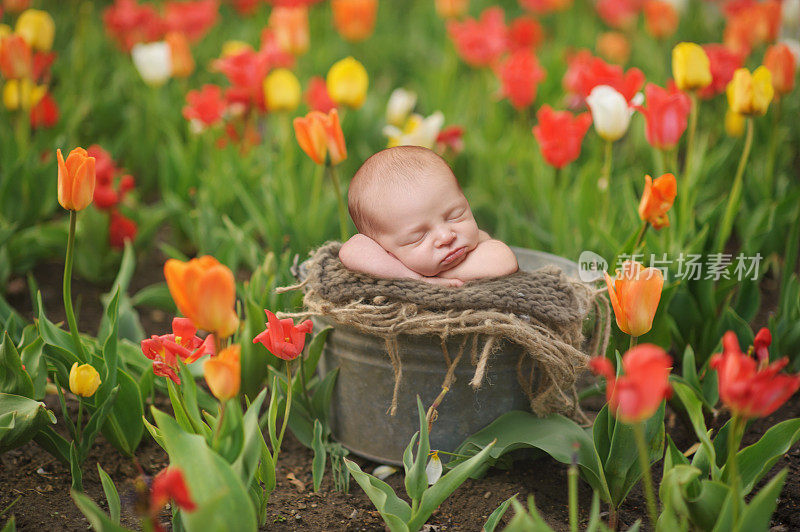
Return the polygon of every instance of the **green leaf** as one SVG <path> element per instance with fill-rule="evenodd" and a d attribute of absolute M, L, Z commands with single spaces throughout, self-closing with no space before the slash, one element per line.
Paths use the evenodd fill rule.
<path fill-rule="evenodd" d="M 528 511 L 526 511 L 522 504 L 513 499 L 512 504 L 515 514 L 509 524 L 504 530 L 504 532 L 552 532 L 553 530 L 542 518 L 537 511 L 533 494 L 528 497 Z"/>
<path fill-rule="evenodd" d="M 515 494 L 506 500 L 490 514 L 486 522 L 483 527 L 483 532 L 494 532 L 495 529 L 511 504 L 516 498 L 517 494 Z"/>
<path fill-rule="evenodd" d="M 40 310 L 37 325 L 40 334 L 47 347 L 51 347 L 46 352 L 57 359 L 64 367 L 67 373 L 74 362 L 84 363 L 88 362 L 81 359 L 78 354 L 71 335 L 67 332 L 61 329 L 48 320 L 44 313 L 41 297 L 41 293 L 37 293 L 37 303 Z"/>
<path fill-rule="evenodd" d="M 36 436 L 39 431 L 51 424 L 56 424 L 55 414 L 47 409 L 44 403 L 14 394 L 0 393 L 0 454 L 23 445 Z"/>
<path fill-rule="evenodd" d="M 700 491 L 697 496 L 686 500 L 686 504 L 691 518 L 691 522 L 702 530 L 711 530 L 717 524 L 720 517 L 728 517 L 722 515 L 721 510 L 730 493 L 730 488 L 726 485 L 718 481 L 702 480 Z"/>
<path fill-rule="evenodd" d="M 101 375 L 101 384 L 94 397 L 95 405 L 98 406 L 104 402 L 116 385 L 118 361 L 117 339 L 118 327 L 117 329 L 118 322 L 117 317 L 119 298 L 119 291 L 117 291 L 105 310 L 104 317 L 108 320 L 108 325 L 103 346 L 102 360 L 103 364 Z"/>
<path fill-rule="evenodd" d="M 800 438 L 800 418 L 786 420 L 771 427 L 767 431 L 757 442 L 737 452 L 737 462 L 740 478 L 740 483 L 743 495 L 748 494 L 758 482 L 773 466 Z M 722 480 L 727 482 L 727 463 L 723 469 Z"/>
<path fill-rule="evenodd" d="M 181 512 L 182 520 L 189 532 L 196 531 L 255 530 L 257 526 L 255 513 L 246 488 L 230 465 L 222 458 L 211 450 L 202 436 L 184 432 L 173 418 L 153 407 L 152 413 L 158 427 L 161 431 L 171 465 L 182 469 L 191 497 L 198 507 L 193 512 Z"/>
<path fill-rule="evenodd" d="M 34 392 L 34 385 L 29 375 L 23 367 L 20 356 L 11 338 L 4 330 L 2 343 L 0 343 L 0 392 L 10 394 L 33 398 Z"/>
<path fill-rule="evenodd" d="M 127 456 L 132 457 L 144 433 L 142 400 L 137 382 L 125 371 L 118 369 L 116 379 L 118 390 L 116 399 L 113 403 L 111 411 L 102 426 L 102 432 L 104 436 L 114 447 Z"/>
<path fill-rule="evenodd" d="M 135 306 L 142 306 L 151 307 L 163 310 L 171 314 L 175 313 L 177 309 L 165 281 L 161 281 L 150 285 L 142 289 L 131 297 L 131 304 Z"/>
<path fill-rule="evenodd" d="M 110 393 L 104 402 L 95 409 L 82 431 L 80 447 L 80 453 L 81 461 L 84 460 L 93 444 L 98 433 L 105 422 L 112 410 L 119 391 L 119 386 L 116 386 Z"/>
<path fill-rule="evenodd" d="M 47 372 L 46 361 L 43 355 L 43 340 L 38 335 L 38 331 L 32 326 L 37 336 L 34 340 L 23 347 L 20 355 L 21 361 L 25 367 L 25 371 L 31 376 L 33 387 L 33 399 L 41 400 L 45 397 L 47 378 Z"/>
<path fill-rule="evenodd" d="M 307 358 L 303 361 L 302 365 L 306 382 L 310 381 L 314 375 L 328 335 L 333 328 L 331 327 L 327 327 L 320 331 L 314 336 L 309 345 Z"/>
<path fill-rule="evenodd" d="M 1 532 L 16 532 L 15 516 L 13 515 L 12 515 L 0 531 Z"/>
<path fill-rule="evenodd" d="M 593 488 L 600 493 L 601 498 L 606 502 L 610 502 L 610 495 L 601 463 L 593 441 L 586 432 L 574 421 L 559 415 L 552 415 L 545 418 L 540 418 L 528 412 L 512 411 L 501 416 L 485 428 L 466 439 L 454 453 L 459 454 L 467 454 L 471 448 L 484 448 L 492 439 L 497 439 L 497 443 L 490 454 L 491 459 L 486 462 L 491 463 L 502 455 L 517 449 L 531 447 L 542 450 L 561 463 L 568 464 L 572 463 L 573 445 L 578 442 L 578 464 L 582 475 Z M 595 431 L 602 422 L 595 421 Z"/>
<path fill-rule="evenodd" d="M 410 469 L 406 471 L 405 480 L 405 486 L 408 496 L 414 501 L 419 501 L 428 487 L 427 477 L 425 470 L 427 463 L 430 450 L 430 445 L 426 415 L 421 399 L 417 395 L 417 401 L 420 431 L 419 442 L 418 448 Z M 406 452 L 413 451 L 407 448 Z"/>
<path fill-rule="evenodd" d="M 421 528 L 431 515 L 447 497 L 451 495 L 487 458 L 492 448 L 497 442 L 493 441 L 479 453 L 464 462 L 459 464 L 442 477 L 433 485 L 423 492 L 417 512 L 413 515 L 409 525 L 409 530 L 417 530 Z M 423 460 L 423 465 L 427 462 L 427 453 Z"/>
<path fill-rule="evenodd" d="M 49 426 L 45 426 L 35 435 L 33 439 L 37 444 L 56 458 L 65 466 L 69 466 L 69 442 L 62 436 L 56 432 Z"/>
<path fill-rule="evenodd" d="M 316 385 L 311 402 L 313 411 L 311 414 L 316 418 L 325 422 L 328 418 L 330 410 L 330 405 L 339 371 L 338 367 L 327 373 L 323 379 Z"/>
<path fill-rule="evenodd" d="M 318 419 L 315 419 L 314 424 L 314 429 L 313 442 L 312 446 L 314 453 L 312 464 L 312 471 L 314 488 L 314 492 L 318 492 L 322 482 L 325 470 L 326 458 L 327 453 L 322 439 L 323 429 L 322 425 Z"/>
<path fill-rule="evenodd" d="M 411 507 L 396 495 L 389 485 L 373 476 L 363 472 L 357 464 L 344 458 L 344 463 L 352 476 L 362 488 L 384 520 L 391 532 L 408 532 L 409 528 L 406 524 L 411 520 Z"/>
<path fill-rule="evenodd" d="M 768 531 L 771 517 L 774 512 L 777 505 L 778 498 L 780 494 L 788 472 L 787 467 L 778 473 L 759 493 L 754 496 L 741 515 L 738 524 L 738 530 L 743 532 L 758 531 Z"/>
<path fill-rule="evenodd" d="M 680 530 L 679 524 L 689 517 L 689 511 L 686 505 L 685 486 L 695 481 L 701 474 L 700 470 L 690 465 L 680 464 L 665 470 L 659 490 L 659 498 L 663 507 L 658 522 L 658 530 Z M 674 446 L 670 438 L 670 445 Z"/>
<path fill-rule="evenodd" d="M 708 460 L 709 465 L 715 464 L 716 458 L 714 447 L 708 435 L 708 431 L 706 427 L 702 409 L 702 400 L 694 389 L 672 378 L 671 383 L 676 398 L 680 401 L 687 413 L 695 433 L 702 446 L 704 453 Z M 704 469 L 708 472 L 708 468 Z"/>
<path fill-rule="evenodd" d="M 124 532 L 129 530 L 120 526 L 109 518 L 87 495 L 78 491 L 71 490 L 70 494 L 77 507 L 86 517 L 89 521 L 93 529 L 98 532 Z"/>
<path fill-rule="evenodd" d="M 114 482 L 98 463 L 97 466 L 99 475 L 108 506 L 111 520 L 119 525 L 121 508 L 119 495 Z"/>
<path fill-rule="evenodd" d="M 82 472 L 81 468 L 83 459 L 79 455 L 80 451 L 79 451 L 75 441 L 70 442 L 69 454 L 70 460 L 71 485 L 71 489 L 75 491 L 81 492 L 83 491 L 82 478 Z"/>
<path fill-rule="evenodd" d="M 264 438 L 258 422 L 260 410 L 266 397 L 267 390 L 264 389 L 249 406 L 243 417 L 242 423 L 244 434 L 244 441 L 239 455 L 233 463 L 233 468 L 242 480 L 244 485 L 250 485 L 258 466 L 262 445 Z"/>

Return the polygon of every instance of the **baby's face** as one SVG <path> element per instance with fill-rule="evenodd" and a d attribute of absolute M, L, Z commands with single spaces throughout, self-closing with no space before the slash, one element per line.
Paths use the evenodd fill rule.
<path fill-rule="evenodd" d="M 378 243 L 410 269 L 424 276 L 434 276 L 461 263 L 478 244 L 479 231 L 466 198 L 457 185 L 452 175 L 433 175 L 410 187 L 403 188 L 392 186 L 382 192 L 378 226 L 382 228 L 374 238 Z"/>

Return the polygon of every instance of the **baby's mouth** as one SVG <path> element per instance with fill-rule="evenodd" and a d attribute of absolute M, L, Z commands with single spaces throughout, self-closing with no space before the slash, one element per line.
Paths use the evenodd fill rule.
<path fill-rule="evenodd" d="M 466 252 L 467 248 L 465 246 L 456 249 L 448 254 L 441 262 L 441 264 L 449 264 L 453 262 L 463 256 Z"/>

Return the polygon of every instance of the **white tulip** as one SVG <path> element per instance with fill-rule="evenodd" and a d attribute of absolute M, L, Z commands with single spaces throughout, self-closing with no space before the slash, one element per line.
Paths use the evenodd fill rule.
<path fill-rule="evenodd" d="M 427 480 L 429 485 L 433 485 L 438 481 L 441 476 L 443 471 L 443 467 L 437 451 L 432 451 L 430 459 L 426 467 L 426 474 Z"/>
<path fill-rule="evenodd" d="M 785 28 L 790 29 L 797 28 L 800 23 L 800 0 L 784 0 L 781 7 L 782 23 Z"/>
<path fill-rule="evenodd" d="M 424 118 L 420 115 L 414 114 L 408 118 L 404 127 L 402 130 L 394 126 L 385 126 L 383 130 L 384 134 L 389 137 L 389 147 L 408 145 L 420 146 L 428 148 L 432 148 L 444 123 L 444 116 L 439 110 L 428 117 Z"/>
<path fill-rule="evenodd" d="M 388 123 L 397 127 L 401 127 L 404 123 L 409 114 L 413 109 L 416 103 L 417 97 L 416 93 L 402 88 L 397 88 L 391 94 L 387 105 L 386 118 Z"/>
<path fill-rule="evenodd" d="M 666 0 L 666 2 L 670 4 L 674 8 L 675 8 L 678 13 L 685 13 L 688 5 L 688 0 Z"/>
<path fill-rule="evenodd" d="M 595 129 L 602 138 L 609 141 L 616 141 L 624 135 L 628 128 L 633 110 L 629 105 L 625 97 L 612 87 L 605 85 L 599 85 L 592 90 L 586 101 L 590 109 Z"/>
<path fill-rule="evenodd" d="M 384 480 L 398 471 L 398 468 L 392 466 L 386 465 L 381 465 L 376 467 L 373 471 L 372 475 L 380 480 Z"/>
<path fill-rule="evenodd" d="M 152 86 L 157 86 L 161 85 L 167 81 L 171 75 L 172 71 L 171 53 L 169 46 L 166 42 L 161 41 L 146 44 L 140 43 L 134 45 L 131 51 L 133 62 L 136 68 L 145 82 Z"/>

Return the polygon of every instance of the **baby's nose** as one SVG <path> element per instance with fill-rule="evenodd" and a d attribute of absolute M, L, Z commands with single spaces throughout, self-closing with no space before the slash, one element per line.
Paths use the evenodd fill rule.
<path fill-rule="evenodd" d="M 437 245 L 442 246 L 449 245 L 455 240 L 456 236 L 455 232 L 449 227 L 445 226 L 438 230 L 437 239 Z"/>

